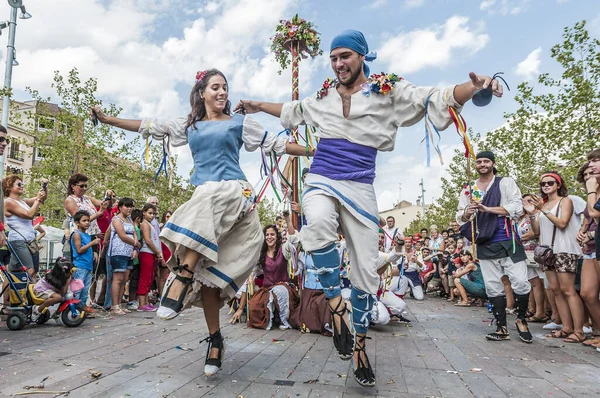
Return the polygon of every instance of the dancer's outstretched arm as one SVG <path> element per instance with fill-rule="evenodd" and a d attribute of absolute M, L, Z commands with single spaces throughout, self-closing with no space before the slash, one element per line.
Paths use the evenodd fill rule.
<path fill-rule="evenodd" d="M 130 131 L 137 132 L 140 130 L 142 120 L 125 119 L 114 117 L 109 116 L 103 113 L 101 106 L 95 105 L 90 112 L 91 115 L 97 117 L 99 122 L 113 126 L 119 128 Z"/>
<path fill-rule="evenodd" d="M 283 103 L 273 103 L 257 101 L 247 100 L 241 100 L 238 104 L 234 110 L 234 112 L 241 111 L 247 114 L 251 114 L 261 112 L 263 112 L 276 117 L 279 118 L 281 115 Z"/>

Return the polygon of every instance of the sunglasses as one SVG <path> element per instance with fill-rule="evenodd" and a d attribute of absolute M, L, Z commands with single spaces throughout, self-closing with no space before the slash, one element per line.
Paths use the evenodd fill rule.
<path fill-rule="evenodd" d="M 556 181 L 543 181 L 541 182 L 540 183 L 540 187 L 548 186 L 551 187 L 555 185 Z"/>
<path fill-rule="evenodd" d="M 78 187 L 83 189 L 87 189 L 88 185 L 86 184 L 81 184 L 79 185 L 75 185 Z"/>
<path fill-rule="evenodd" d="M 8 144 L 6 145 L 10 144 L 10 140 L 8 138 L 4 137 L 1 137 L 0 135 L 0 143 L 4 142 L 4 141 Z"/>

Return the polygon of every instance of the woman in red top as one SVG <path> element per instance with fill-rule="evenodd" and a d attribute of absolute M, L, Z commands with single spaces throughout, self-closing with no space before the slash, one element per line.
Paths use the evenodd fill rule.
<path fill-rule="evenodd" d="M 291 329 L 288 318 L 293 309 L 299 304 L 299 298 L 296 287 L 290 284 L 288 272 L 288 261 L 295 252 L 294 245 L 299 242 L 288 213 L 286 211 L 284 218 L 288 228 L 288 240 L 282 244 L 282 237 L 276 225 L 269 225 L 264 228 L 265 239 L 257 265 L 249 279 L 248 283 L 253 285 L 255 276 L 263 275 L 263 284 L 259 291 L 248 301 L 249 307 L 248 326 L 268 330 L 272 327 L 274 310 L 279 309 L 280 330 Z"/>

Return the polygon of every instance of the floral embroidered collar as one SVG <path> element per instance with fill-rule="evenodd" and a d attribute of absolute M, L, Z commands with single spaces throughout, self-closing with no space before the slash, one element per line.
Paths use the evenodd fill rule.
<path fill-rule="evenodd" d="M 470 196 L 468 195 L 472 195 L 473 200 L 477 202 L 481 201 L 485 195 L 486 194 L 486 190 L 481 189 L 476 185 L 476 181 L 472 181 L 471 186 L 471 192 L 469 192 L 469 184 L 465 184 L 464 183 L 463 188 L 465 191 L 465 195 Z"/>
<path fill-rule="evenodd" d="M 372 74 L 365 83 L 361 85 L 361 92 L 368 97 L 371 93 L 387 95 L 391 92 L 396 83 L 403 79 L 395 74 L 386 74 L 382 72 L 381 74 Z M 340 82 L 336 79 L 328 78 L 316 95 L 316 99 L 321 99 L 328 94 L 330 88 L 335 88 Z"/>

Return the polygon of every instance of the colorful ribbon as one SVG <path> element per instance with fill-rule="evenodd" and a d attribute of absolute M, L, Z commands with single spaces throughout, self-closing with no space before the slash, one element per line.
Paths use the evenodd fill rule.
<path fill-rule="evenodd" d="M 430 153 L 430 141 L 438 155 L 440 160 L 441 165 L 444 165 L 443 160 L 440 148 L 439 147 L 439 141 L 441 140 L 441 136 L 435 125 L 431 120 L 429 116 L 428 110 L 428 106 L 430 101 L 430 96 L 426 99 L 425 108 L 425 115 L 424 119 L 425 123 L 425 136 L 424 140 L 426 144 L 427 163 L 427 167 L 430 167 L 431 158 Z M 432 131 L 432 127 L 436 134 L 438 138 L 438 142 L 436 144 L 435 138 Z"/>
<path fill-rule="evenodd" d="M 457 131 L 457 134 L 461 137 L 465 150 L 465 157 L 472 157 L 475 161 L 475 154 L 471 143 L 468 136 L 467 129 L 467 125 L 465 120 L 462 115 L 458 114 L 454 108 L 448 106 L 448 111 L 453 121 Z"/>

